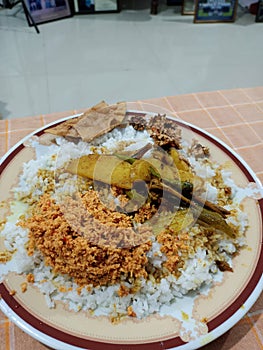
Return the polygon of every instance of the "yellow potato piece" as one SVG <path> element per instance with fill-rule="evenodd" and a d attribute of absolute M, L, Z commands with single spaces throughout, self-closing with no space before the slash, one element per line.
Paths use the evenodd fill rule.
<path fill-rule="evenodd" d="M 194 223 L 194 218 L 192 212 L 188 209 L 181 209 L 183 210 L 178 210 L 175 214 L 170 225 L 169 226 L 176 232 L 183 230 L 190 226 Z"/>
<path fill-rule="evenodd" d="M 148 161 L 144 160 L 135 160 L 131 167 L 131 180 L 133 181 L 140 180 L 148 182 L 151 180 L 151 170 L 152 166 Z"/>
<path fill-rule="evenodd" d="M 187 171 L 181 170 L 179 170 L 179 178 L 181 182 L 185 182 L 185 181 L 193 183 L 194 179 L 194 175 L 191 173 Z"/>
<path fill-rule="evenodd" d="M 156 236 L 166 229 L 169 228 L 173 230 L 175 234 L 191 226 L 195 221 L 193 214 L 189 209 L 180 209 L 174 213 L 170 212 L 169 213 L 165 213 L 165 215 L 160 215 L 154 219 L 153 223 L 153 231 Z"/>
<path fill-rule="evenodd" d="M 151 177 L 150 169 L 151 165 L 146 161 L 141 160 L 137 160 L 132 164 L 117 157 L 112 155 L 107 155 L 92 154 L 83 156 L 78 159 L 72 160 L 67 166 L 65 170 L 73 174 L 88 178 L 95 181 L 98 181 L 126 189 L 131 189 L 134 181 L 141 180 L 146 181 L 150 181 Z"/>
<path fill-rule="evenodd" d="M 182 170 L 180 171 L 188 172 L 192 172 L 191 168 L 188 163 L 187 161 L 182 158 L 181 158 L 179 154 L 175 148 L 171 148 L 170 150 L 170 154 L 173 160 L 175 165 L 179 171 Z"/>
<path fill-rule="evenodd" d="M 176 167 L 171 167 L 171 166 L 166 164 L 159 159 L 155 158 L 149 158 L 149 162 L 154 170 L 155 173 L 159 175 L 157 176 L 161 179 L 165 179 L 169 181 L 172 181 L 178 179 L 178 173 Z"/>

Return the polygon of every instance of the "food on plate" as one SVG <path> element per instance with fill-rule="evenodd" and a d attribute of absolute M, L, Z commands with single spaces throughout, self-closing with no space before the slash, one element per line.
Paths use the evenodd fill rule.
<path fill-rule="evenodd" d="M 225 273 L 234 273 L 232 259 L 246 244 L 245 234 L 248 222 L 237 194 L 240 188 L 231 180 L 227 166 L 216 162 L 207 145 L 203 145 L 196 139 L 186 139 L 181 128 L 175 120 L 162 115 L 144 115 L 133 112 L 126 112 L 126 103 L 110 106 L 103 102 L 81 115 L 44 130 L 54 136 L 53 142 L 47 145 L 42 144 L 43 136 L 32 138 L 29 146 L 35 150 L 35 158 L 24 164 L 12 199 L 14 215 L 10 216 L 2 226 L 0 234 L 3 249 L 0 255 L 0 278 L 4 279 L 11 271 L 26 276 L 22 291 L 26 294 L 32 285 L 44 294 L 49 308 L 55 308 L 57 302 L 63 302 L 69 310 L 90 312 L 94 316 L 108 316 L 114 323 L 128 317 L 140 319 L 156 314 L 174 316 L 175 310 L 186 295 L 198 296 L 205 288 L 212 287 L 215 281 L 221 282 Z"/>
<path fill-rule="evenodd" d="M 88 142 L 92 140 L 95 137 L 97 137 L 111 130 L 121 124 L 125 116 L 126 112 L 126 102 L 121 102 L 111 106 L 103 101 L 89 109 L 84 113 L 79 118 L 71 119 L 63 123 L 44 131 L 55 135 L 64 136 L 71 139 L 81 139 Z"/>

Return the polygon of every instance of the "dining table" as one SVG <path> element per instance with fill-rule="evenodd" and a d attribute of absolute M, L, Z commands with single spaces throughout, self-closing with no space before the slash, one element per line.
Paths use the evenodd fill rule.
<path fill-rule="evenodd" d="M 238 88 L 184 94 L 180 94 L 127 102 L 128 110 L 145 111 L 169 115 L 199 127 L 222 141 L 243 158 L 257 176 L 259 182 L 263 183 L 263 85 L 258 87 Z M 213 341 L 203 346 L 202 350 L 248 350 L 256 350 L 263 349 L 263 293 L 257 300 L 246 314 L 228 331 Z M 0 120 L 0 151 L 1 157 L 21 139 L 35 130 L 62 118 L 84 112 L 85 108 L 73 110 L 17 118 L 13 116 L 9 119 Z M 44 350 L 49 348 L 26 333 L 11 321 L 0 310 L 0 350 Z"/>

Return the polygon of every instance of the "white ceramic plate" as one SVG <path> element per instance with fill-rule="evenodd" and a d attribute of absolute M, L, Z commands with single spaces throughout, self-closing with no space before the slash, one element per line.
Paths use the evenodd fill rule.
<path fill-rule="evenodd" d="M 177 349 L 196 349 L 212 341 L 227 331 L 243 317 L 259 296 L 263 288 L 262 270 L 263 266 L 262 228 L 263 214 L 263 200 L 247 199 L 244 204 L 249 220 L 249 228 L 247 234 L 247 248 L 242 250 L 240 254 L 234 258 L 234 273 L 226 273 L 223 282 L 216 285 L 212 288 L 208 295 L 198 297 L 195 303 L 195 312 L 201 317 L 207 320 L 208 333 L 186 343 L 179 336 L 178 323 L 171 317 L 158 317 L 154 316 L 140 321 L 128 320 L 117 325 L 113 325 L 103 317 L 93 317 L 80 313 L 69 312 L 60 305 L 55 309 L 48 309 L 41 294 L 37 290 L 29 288 L 27 293 L 18 292 L 13 296 L 9 295 L 11 290 L 20 290 L 19 285 L 23 280 L 22 276 L 13 275 L 0 285 L 0 291 L 2 298 L 0 302 L 0 308 L 15 324 L 31 336 L 52 348 L 64 350 L 69 349 L 137 350 Z M 178 120 L 179 125 L 185 132 L 189 132 L 203 144 L 209 147 L 212 155 L 219 163 L 227 161 L 231 163 L 231 169 L 235 182 L 245 188 L 251 181 L 260 186 L 259 180 L 242 158 L 221 141 L 203 130 L 187 123 Z M 3 158 L 0 165 L 1 180 L 0 185 L 0 200 L 8 201 L 10 197 L 10 191 L 15 184 L 23 163 L 31 159 L 35 155 L 30 148 L 23 146 L 27 139 L 34 135 L 41 136 L 46 128 L 70 118 L 65 118 L 40 129 L 22 140 L 11 149 Z"/>

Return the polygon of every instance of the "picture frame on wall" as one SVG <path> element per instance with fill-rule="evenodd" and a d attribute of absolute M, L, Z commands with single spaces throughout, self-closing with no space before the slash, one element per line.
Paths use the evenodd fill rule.
<path fill-rule="evenodd" d="M 197 23 L 231 22 L 235 22 L 238 0 L 196 0 L 195 12 L 194 17 L 194 22 Z"/>
<path fill-rule="evenodd" d="M 258 7 L 255 20 L 257 22 L 263 22 L 263 0 L 259 0 L 258 5 Z"/>
<path fill-rule="evenodd" d="M 104 13 L 110 13 L 119 12 L 120 10 L 119 0 L 74 0 L 74 4 L 75 14 L 85 14 Z"/>
<path fill-rule="evenodd" d="M 36 24 L 41 24 L 58 20 L 68 18 L 73 16 L 72 8 L 68 0 L 26 0 L 25 2 L 28 10 Z M 33 26 L 29 18 L 27 18 L 29 26 Z"/>
<path fill-rule="evenodd" d="M 195 13 L 195 0 L 183 0 L 182 4 L 181 13 L 183 15 L 194 15 Z"/>

